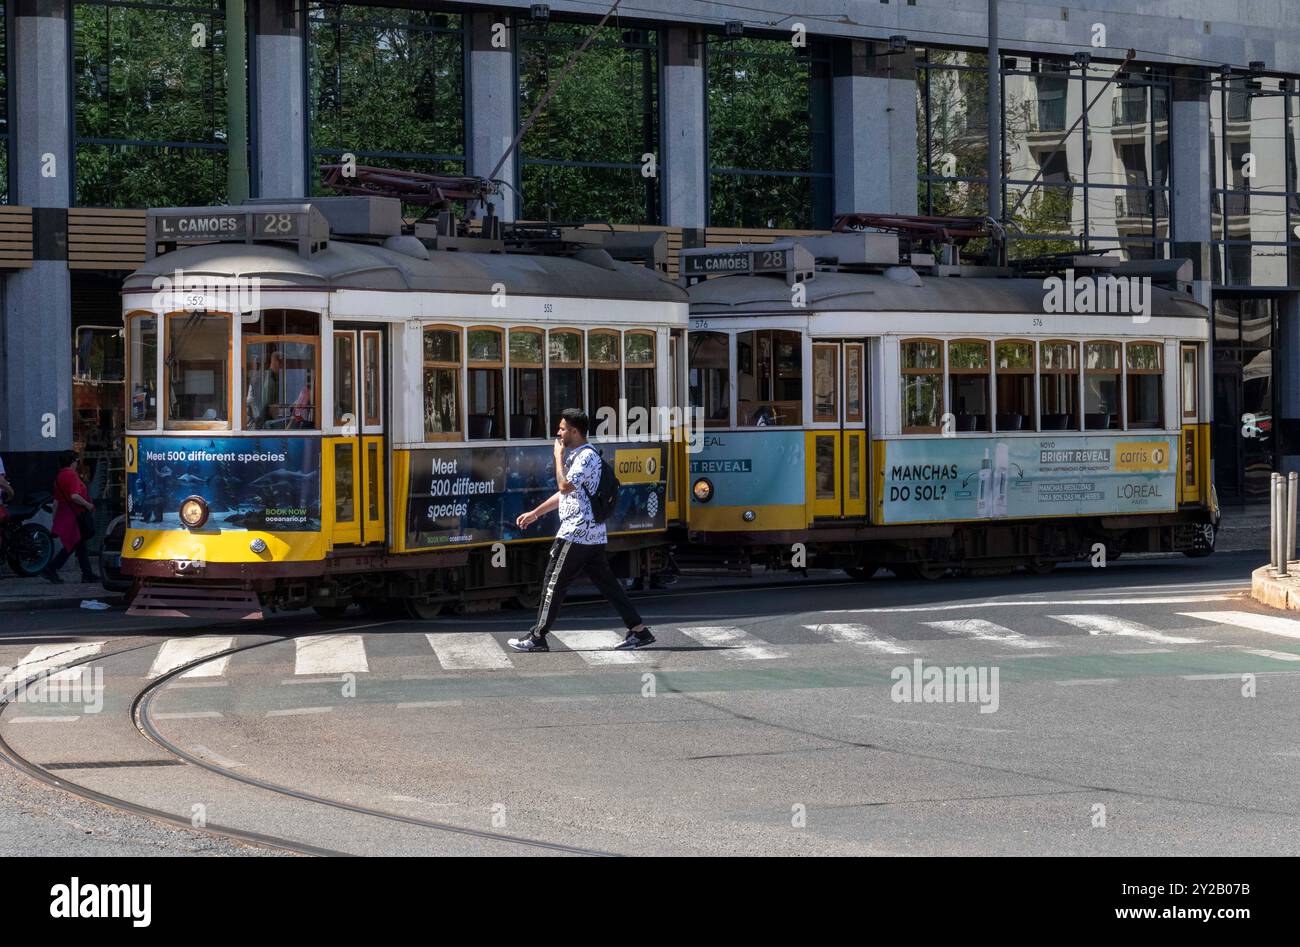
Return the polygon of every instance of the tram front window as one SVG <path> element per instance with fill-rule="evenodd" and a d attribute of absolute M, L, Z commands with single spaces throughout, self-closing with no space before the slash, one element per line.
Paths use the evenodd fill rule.
<path fill-rule="evenodd" d="M 317 349 L 319 334 L 319 318 L 316 313 L 290 310 L 269 310 L 242 317 L 245 426 L 246 430 L 305 430 L 317 428 Z"/>
<path fill-rule="evenodd" d="M 728 335 L 718 332 L 692 332 L 689 337 L 690 352 L 689 359 L 689 401 L 691 407 L 702 409 L 705 426 L 728 427 L 730 420 L 730 399 Z"/>
<path fill-rule="evenodd" d="M 737 426 L 774 426 L 797 425 L 802 422 L 802 393 L 801 338 L 798 332 L 783 330 L 761 330 L 737 334 Z"/>
<path fill-rule="evenodd" d="M 127 425 L 129 429 L 152 428 L 157 420 L 157 365 L 158 321 L 154 315 L 131 315 L 127 320 L 128 421 Z"/>
<path fill-rule="evenodd" d="M 197 312 L 169 314 L 167 321 L 167 352 L 165 366 L 167 385 L 167 421 L 169 427 L 229 427 L 229 407 L 230 319 L 228 315 Z"/>

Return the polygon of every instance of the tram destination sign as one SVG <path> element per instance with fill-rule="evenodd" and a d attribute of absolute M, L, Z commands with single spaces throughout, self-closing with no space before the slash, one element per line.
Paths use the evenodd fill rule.
<path fill-rule="evenodd" d="M 778 274 L 790 279 L 799 274 L 811 274 L 814 268 L 812 256 L 801 247 L 789 242 L 748 247 L 709 249 L 690 249 L 680 251 L 681 274 L 689 279 L 718 275 L 739 275 Z"/>
<path fill-rule="evenodd" d="M 328 240 L 328 225 L 319 210 L 308 204 L 276 204 L 269 203 L 249 206 L 206 208 L 173 208 L 150 210 L 148 215 L 149 245 L 223 242 L 298 241 L 301 252 Z"/>

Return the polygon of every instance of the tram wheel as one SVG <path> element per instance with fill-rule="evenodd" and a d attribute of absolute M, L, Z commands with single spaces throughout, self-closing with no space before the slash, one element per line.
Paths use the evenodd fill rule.
<path fill-rule="evenodd" d="M 1038 576 L 1048 575 L 1055 571 L 1058 563 L 1052 560 L 1035 560 L 1026 566 L 1026 571 L 1030 574 Z"/>
<path fill-rule="evenodd" d="M 513 597 L 513 601 L 516 607 L 527 610 L 531 610 L 535 609 L 539 606 L 541 599 L 541 590 L 539 586 L 536 589 L 530 588 L 518 593 Z"/>
<path fill-rule="evenodd" d="M 913 562 L 892 567 L 899 578 L 910 580 L 936 581 L 944 576 L 948 572 L 948 567 L 939 563 L 927 562 Z"/>
<path fill-rule="evenodd" d="M 348 604 L 336 604 L 334 605 L 319 605 L 313 606 L 313 609 L 319 617 L 327 619 L 334 619 L 341 618 L 347 610 L 349 606 Z"/>
<path fill-rule="evenodd" d="M 435 619 L 441 614 L 444 608 L 444 603 L 439 602 L 435 603 L 416 598 L 410 598 L 403 601 L 407 616 L 413 620 L 423 621 Z"/>
<path fill-rule="evenodd" d="M 1204 523 L 1197 526 L 1192 548 L 1183 550 L 1184 554 L 1190 558 L 1201 558 L 1211 555 L 1214 551 L 1217 535 L 1217 531 L 1214 525 L 1210 523 Z"/>
<path fill-rule="evenodd" d="M 870 579 L 878 573 L 880 566 L 875 564 L 867 564 L 862 566 L 846 567 L 843 571 L 850 577 L 862 581 Z"/>

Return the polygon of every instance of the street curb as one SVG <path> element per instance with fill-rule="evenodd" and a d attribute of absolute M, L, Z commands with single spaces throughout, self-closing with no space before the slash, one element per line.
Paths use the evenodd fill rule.
<path fill-rule="evenodd" d="M 1288 610 L 1300 610 L 1300 574 L 1292 573 L 1285 577 L 1279 577 L 1275 569 L 1270 564 L 1253 570 L 1251 595 L 1255 600 L 1274 608 Z"/>
<path fill-rule="evenodd" d="M 79 608 L 81 602 L 87 599 L 84 595 L 73 597 L 47 597 L 30 599 L 10 600 L 0 600 L 0 612 L 15 611 L 46 610 L 69 608 Z M 93 596 L 111 606 L 123 606 L 127 604 L 125 595 L 120 594 Z"/>

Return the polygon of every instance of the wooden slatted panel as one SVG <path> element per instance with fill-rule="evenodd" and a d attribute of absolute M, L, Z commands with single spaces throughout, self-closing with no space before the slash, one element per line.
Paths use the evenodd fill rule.
<path fill-rule="evenodd" d="M 33 260 L 33 249 L 32 216 L 31 208 L 18 206 L 0 205 L 0 268 L 30 268 Z"/>
<path fill-rule="evenodd" d="M 812 230 L 793 230 L 758 228 L 732 228 L 710 227 L 706 229 L 706 247 L 717 247 L 741 244 L 768 244 L 796 236 L 816 236 L 828 234 L 830 231 Z"/>
<path fill-rule="evenodd" d="M 678 259 L 683 237 L 681 228 L 652 225 L 613 224 L 608 227 L 603 224 L 588 224 L 583 229 L 598 230 L 612 229 L 616 232 L 651 232 L 667 234 L 667 252 L 668 274 L 674 280 L 678 278 Z"/>
<path fill-rule="evenodd" d="M 146 237 L 145 210 L 98 208 L 71 208 L 68 219 L 69 269 L 133 270 L 145 261 Z"/>

